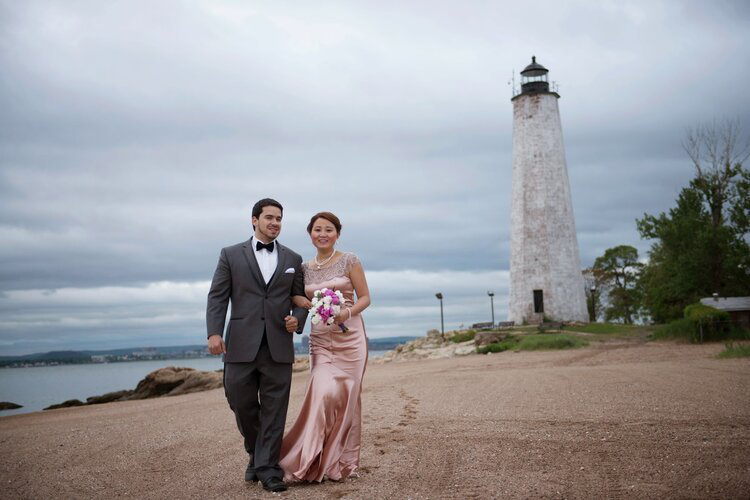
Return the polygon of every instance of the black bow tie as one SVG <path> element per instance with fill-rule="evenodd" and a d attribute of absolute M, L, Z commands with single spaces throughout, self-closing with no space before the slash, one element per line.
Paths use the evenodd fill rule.
<path fill-rule="evenodd" d="M 274 250 L 274 243 L 273 241 L 267 244 L 265 244 L 259 241 L 256 241 L 256 251 L 260 251 L 260 250 L 265 248 L 268 252 L 272 253 Z"/>

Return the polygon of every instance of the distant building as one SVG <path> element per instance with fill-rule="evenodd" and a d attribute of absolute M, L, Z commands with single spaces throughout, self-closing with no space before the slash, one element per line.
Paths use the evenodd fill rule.
<path fill-rule="evenodd" d="M 750 297 L 721 297 L 715 296 L 713 297 L 703 298 L 699 301 L 704 305 L 728 312 L 733 323 L 746 328 L 750 328 Z"/>
<path fill-rule="evenodd" d="M 155 348 L 144 348 L 139 351 L 133 351 L 132 356 L 137 358 L 152 359 L 158 355 L 158 354 Z"/>

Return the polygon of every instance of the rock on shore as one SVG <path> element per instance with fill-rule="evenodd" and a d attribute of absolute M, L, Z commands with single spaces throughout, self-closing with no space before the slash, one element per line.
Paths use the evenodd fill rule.
<path fill-rule="evenodd" d="M 44 410 L 47 410 L 63 408 L 78 406 L 83 406 L 87 404 L 77 399 L 73 399 L 71 400 L 67 400 L 61 403 L 52 405 L 48 407 L 44 408 Z"/>
<path fill-rule="evenodd" d="M 88 397 L 86 402 L 75 399 L 70 400 L 44 408 L 46 410 L 78 406 L 100 404 L 112 402 L 147 399 L 165 396 L 173 396 L 215 389 L 223 387 L 223 370 L 211 371 L 202 371 L 191 368 L 170 366 L 153 371 L 138 383 L 135 389 L 129 389 L 111 392 L 101 395 Z M 296 358 L 293 367 L 294 372 L 309 370 L 309 357 L 305 356 Z"/>
<path fill-rule="evenodd" d="M 131 390 L 122 390 L 104 394 L 104 395 L 88 397 L 86 403 L 87 404 L 100 404 L 115 401 L 122 400 L 131 395 L 135 391 Z"/>
<path fill-rule="evenodd" d="M 0 411 L 3 410 L 8 410 L 21 408 L 24 406 L 11 402 L 0 402 Z"/>
<path fill-rule="evenodd" d="M 453 342 L 449 339 L 458 332 L 445 332 L 445 341 L 438 330 L 430 330 L 425 337 L 419 338 L 398 346 L 394 350 L 386 352 L 382 357 L 373 362 L 380 364 L 396 361 L 402 361 L 418 359 L 432 359 L 449 358 L 457 356 L 463 356 L 476 353 L 476 348 L 473 340 L 469 340 L 464 342 Z"/>
<path fill-rule="evenodd" d="M 152 372 L 139 382 L 134 390 L 124 390 L 107 393 L 102 395 L 89 397 L 85 403 L 77 399 L 69 400 L 59 404 L 48 406 L 45 410 L 75 406 L 99 404 L 117 401 L 139 400 L 164 396 L 171 396 L 219 388 L 223 386 L 223 370 L 213 371 L 202 371 L 191 368 L 169 366 Z"/>
<path fill-rule="evenodd" d="M 132 394 L 125 396 L 124 400 L 131 400 L 144 399 L 163 396 L 171 396 L 219 388 L 223 386 L 223 376 L 222 371 L 207 372 L 183 367 L 166 367 L 152 372 L 139 382 Z"/>

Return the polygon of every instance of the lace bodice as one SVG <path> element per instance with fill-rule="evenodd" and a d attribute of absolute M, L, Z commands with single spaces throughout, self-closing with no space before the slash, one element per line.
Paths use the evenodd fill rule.
<path fill-rule="evenodd" d="M 329 266 L 319 270 L 315 268 L 307 263 L 303 263 L 303 267 L 305 282 L 305 293 L 310 299 L 315 291 L 324 288 L 328 288 L 341 291 L 345 297 L 346 305 L 350 307 L 354 302 L 354 288 L 349 276 L 352 268 L 360 262 L 357 256 L 352 253 L 345 253 Z"/>
<path fill-rule="evenodd" d="M 321 284 L 325 282 L 331 281 L 337 278 L 348 278 L 352 267 L 360 262 L 357 256 L 352 253 L 345 252 L 340 258 L 331 265 L 318 270 L 311 266 L 306 261 L 302 264 L 306 286 L 313 284 Z"/>

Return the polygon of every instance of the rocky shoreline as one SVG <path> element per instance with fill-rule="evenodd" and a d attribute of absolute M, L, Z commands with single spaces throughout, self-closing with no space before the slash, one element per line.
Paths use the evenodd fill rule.
<path fill-rule="evenodd" d="M 478 332 L 468 340 L 455 342 L 454 337 L 467 334 L 465 330 L 446 331 L 444 336 L 437 330 L 429 330 L 425 337 L 418 338 L 398 346 L 393 350 L 387 352 L 381 357 L 372 361 L 378 364 L 423 359 L 440 359 L 477 354 L 477 347 L 501 341 L 510 334 L 506 331 L 494 331 Z"/>
<path fill-rule="evenodd" d="M 204 371 L 183 367 L 168 366 L 151 372 L 138 383 L 135 389 L 128 389 L 110 392 L 100 395 L 88 397 L 85 402 L 78 399 L 73 399 L 46 407 L 45 410 L 100 404 L 113 402 L 138 400 L 186 394 L 216 389 L 223 387 L 223 370 L 209 371 Z M 309 357 L 297 357 L 292 371 L 297 372 L 309 369 Z"/>

